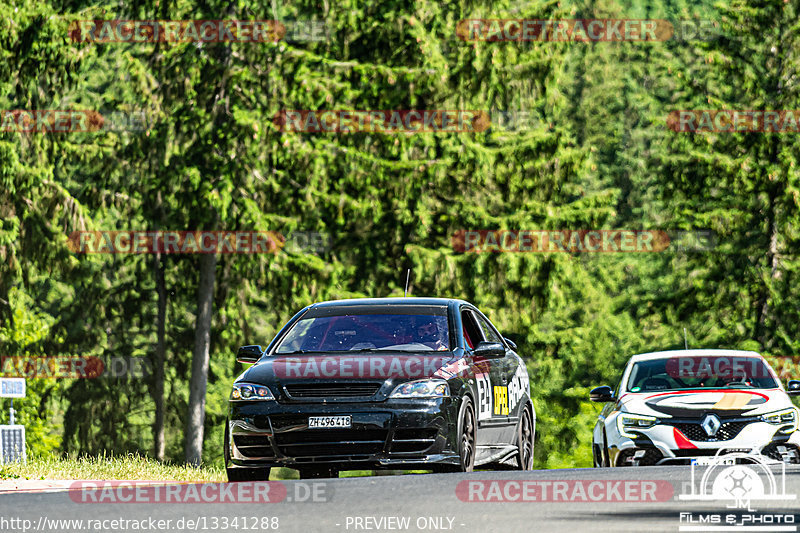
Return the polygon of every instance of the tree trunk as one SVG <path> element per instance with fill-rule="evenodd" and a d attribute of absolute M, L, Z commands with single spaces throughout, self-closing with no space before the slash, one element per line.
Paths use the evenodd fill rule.
<path fill-rule="evenodd" d="M 769 247 L 766 255 L 769 263 L 770 271 L 770 275 L 763 288 L 763 292 L 757 325 L 759 333 L 757 338 L 761 344 L 763 349 L 768 350 L 771 348 L 774 337 L 774 333 L 778 328 L 778 324 L 768 324 L 768 322 L 774 320 L 774 318 L 770 304 L 772 291 L 775 290 L 775 285 L 781 277 L 781 272 L 779 268 L 778 235 L 779 231 L 778 226 L 778 218 L 779 214 L 775 205 L 776 201 L 771 193 L 769 200 L 771 202 L 768 219 L 768 224 L 770 235 Z"/>
<path fill-rule="evenodd" d="M 775 285 L 781 277 L 778 244 L 780 219 L 782 215 L 778 201 L 785 192 L 780 185 L 780 181 L 775 182 L 768 184 L 767 195 L 767 210 L 766 229 L 769 233 L 769 244 L 766 256 L 770 270 L 770 277 L 764 282 L 756 326 L 756 338 L 764 350 L 769 350 L 774 340 L 774 334 L 778 329 L 778 324 L 770 323 L 774 318 L 771 306 L 771 294 L 775 289 Z M 775 136 L 773 134 L 770 153 L 770 166 L 779 164 L 779 147 Z"/>
<path fill-rule="evenodd" d="M 161 462 L 165 459 L 165 365 L 166 354 L 165 339 L 165 331 L 167 296 L 165 286 L 163 257 L 157 253 L 155 261 L 155 272 L 157 296 L 157 342 L 153 375 L 154 384 L 153 395 L 155 406 L 155 418 L 153 426 L 154 440 L 154 457 Z"/>
<path fill-rule="evenodd" d="M 198 290 L 198 302 L 195 332 L 195 343 L 193 356 L 187 422 L 185 452 L 186 463 L 199 467 L 202 459 L 202 452 L 205 412 L 205 400 L 209 362 L 211 320 L 212 316 L 215 270 L 217 258 L 215 253 L 201 254 Z"/>

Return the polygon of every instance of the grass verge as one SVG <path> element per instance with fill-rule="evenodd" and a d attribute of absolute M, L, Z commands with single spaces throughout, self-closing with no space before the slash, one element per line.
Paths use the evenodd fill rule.
<path fill-rule="evenodd" d="M 224 469 L 211 466 L 196 468 L 185 465 L 165 464 L 143 456 L 132 454 L 121 456 L 74 457 L 58 457 L 46 456 L 30 458 L 27 463 L 13 463 L 0 465 L 0 479 L 69 480 L 73 479 L 104 480 L 108 479 L 129 480 L 159 480 L 211 482 L 227 480 Z"/>
<path fill-rule="evenodd" d="M 95 457 L 62 457 L 46 456 L 29 458 L 28 463 L 13 463 L 0 465 L 0 480 L 16 479 L 39 480 L 148 480 L 210 482 L 228 481 L 224 468 L 209 465 L 196 468 L 185 465 L 167 464 L 136 454 L 121 456 L 113 456 L 103 455 Z M 288 468 L 272 468 L 270 480 L 282 480 L 299 479 L 298 471 Z M 339 477 L 356 477 L 374 475 L 372 470 L 343 471 Z M 388 476 L 400 472 L 387 472 Z"/>

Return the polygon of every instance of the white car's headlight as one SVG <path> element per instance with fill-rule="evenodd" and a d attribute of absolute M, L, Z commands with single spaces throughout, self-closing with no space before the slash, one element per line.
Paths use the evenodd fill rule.
<path fill-rule="evenodd" d="M 780 433 L 791 433 L 798 429 L 798 410 L 794 407 L 789 408 L 762 415 L 761 418 L 763 421 L 777 426 L 782 426 L 779 430 Z"/>
<path fill-rule="evenodd" d="M 390 395 L 391 398 L 419 398 L 446 397 L 450 395 L 449 390 L 449 386 L 445 380 L 426 379 L 404 383 L 396 387 Z"/>
<path fill-rule="evenodd" d="M 638 436 L 638 433 L 633 433 L 629 430 L 640 429 L 646 429 L 654 426 L 657 422 L 657 418 L 651 416 L 626 413 L 620 413 L 616 420 L 618 429 L 621 435 L 630 438 L 634 438 Z"/>
<path fill-rule="evenodd" d="M 230 398 L 231 401 L 273 400 L 275 400 L 274 396 L 269 388 L 265 386 L 243 383 L 234 383 Z"/>

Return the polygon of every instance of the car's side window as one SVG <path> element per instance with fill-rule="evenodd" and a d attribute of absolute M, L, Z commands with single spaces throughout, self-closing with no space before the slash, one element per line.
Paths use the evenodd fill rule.
<path fill-rule="evenodd" d="M 495 331 L 489 323 L 483 317 L 476 313 L 475 317 L 483 333 L 483 338 L 489 342 L 496 343 L 502 343 L 502 339 Z"/>
<path fill-rule="evenodd" d="M 469 348 L 474 348 L 482 339 L 479 328 L 476 323 L 472 313 L 465 309 L 461 310 L 461 318 L 463 326 L 463 331 L 465 340 Z"/>

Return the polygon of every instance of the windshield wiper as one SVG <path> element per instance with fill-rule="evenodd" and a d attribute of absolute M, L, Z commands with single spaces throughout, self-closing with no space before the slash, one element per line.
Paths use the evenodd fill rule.
<path fill-rule="evenodd" d="M 427 350 L 413 349 L 398 349 L 394 348 L 388 349 L 383 348 L 378 350 L 383 351 L 390 352 L 413 353 L 421 353 L 425 354 L 432 353 L 446 353 L 452 350 L 435 350 L 429 347 Z"/>

